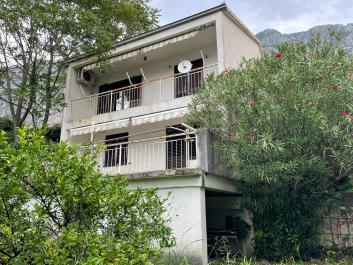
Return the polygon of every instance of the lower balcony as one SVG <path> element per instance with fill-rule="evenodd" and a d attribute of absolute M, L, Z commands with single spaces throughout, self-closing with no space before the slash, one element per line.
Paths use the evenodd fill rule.
<path fill-rule="evenodd" d="M 217 175 L 230 176 L 230 173 L 224 164 L 221 153 L 215 147 L 211 136 L 206 130 L 177 132 L 179 128 L 174 127 L 170 132 L 163 136 L 148 138 L 149 139 L 128 140 L 128 136 L 120 133 L 118 137 L 114 137 L 107 139 L 103 142 L 95 144 L 88 148 L 81 149 L 80 152 L 85 152 L 97 148 L 100 150 L 97 156 L 97 162 L 102 173 L 109 175 L 115 175 L 119 174 L 124 175 L 156 175 L 169 175 L 178 174 L 181 172 L 190 172 L 203 171 Z"/>

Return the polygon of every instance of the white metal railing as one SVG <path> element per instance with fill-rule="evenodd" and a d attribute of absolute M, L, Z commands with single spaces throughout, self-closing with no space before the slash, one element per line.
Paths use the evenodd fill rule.
<path fill-rule="evenodd" d="M 103 172 L 111 174 L 128 174 L 177 169 L 196 168 L 198 167 L 197 140 L 197 136 L 186 137 L 184 134 L 183 138 L 167 140 L 169 139 L 153 139 L 132 141 L 115 144 L 105 145 L 104 150 L 98 153 L 97 162 Z"/>
<path fill-rule="evenodd" d="M 218 64 L 214 64 L 193 70 L 186 74 L 178 74 L 144 82 L 98 94 L 88 96 L 83 98 L 72 100 L 70 106 L 70 120 L 73 121 L 91 117 L 96 115 L 118 111 L 124 109 L 135 107 L 143 105 L 147 105 L 168 100 L 175 98 L 187 96 L 194 94 L 197 89 L 200 88 L 205 77 L 209 75 L 218 73 Z"/>

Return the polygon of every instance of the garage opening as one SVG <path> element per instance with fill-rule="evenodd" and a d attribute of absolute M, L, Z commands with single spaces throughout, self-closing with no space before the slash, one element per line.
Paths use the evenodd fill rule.
<path fill-rule="evenodd" d="M 244 221 L 245 217 L 243 209 L 241 207 L 241 202 L 242 198 L 240 194 L 229 193 L 206 190 L 206 211 L 207 235 L 208 255 L 210 259 L 217 259 L 225 257 L 229 255 L 235 255 L 240 252 L 243 252 L 247 244 L 250 244 L 250 238 L 251 226 L 248 221 Z"/>

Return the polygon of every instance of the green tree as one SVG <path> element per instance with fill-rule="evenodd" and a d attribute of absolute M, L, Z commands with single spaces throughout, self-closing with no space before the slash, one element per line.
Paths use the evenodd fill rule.
<path fill-rule="evenodd" d="M 159 198 L 155 190 L 139 190 L 132 191 L 127 189 L 127 180 L 122 177 L 108 177 L 101 174 L 95 162 L 95 153 L 83 152 L 77 156 L 77 147 L 69 146 L 63 142 L 58 144 L 46 141 L 42 134 L 33 131 L 29 133 L 27 129 L 19 130 L 19 139 L 17 149 L 7 143 L 4 133 L 0 134 L 0 264 L 149 264 L 156 263 L 164 247 L 168 247 L 174 242 L 167 224 L 168 220 L 161 217 L 165 214 L 164 201 Z"/>
<path fill-rule="evenodd" d="M 320 243 L 317 236 L 322 214 L 332 206 L 341 191 L 349 188 L 353 173 L 353 59 L 347 58 L 342 50 L 336 47 L 334 39 L 324 42 L 318 36 L 306 43 L 284 44 L 278 47 L 278 53 L 264 54 L 261 58 L 244 61 L 239 69 L 225 72 L 218 76 L 210 77 L 193 101 L 192 108 L 195 114 L 190 118 L 199 125 L 209 128 L 216 138 L 217 145 L 225 152 L 228 163 L 236 169 L 234 175 L 236 183 L 243 193 L 245 206 L 254 214 L 255 242 L 259 256 L 274 259 L 289 256 L 302 256 L 311 252 Z"/>
<path fill-rule="evenodd" d="M 21 127 L 28 117 L 35 125 L 39 122 L 45 126 L 51 114 L 59 112 L 63 106 L 63 99 L 62 90 L 64 83 L 64 62 L 72 56 L 84 53 L 95 53 L 102 60 L 118 41 L 123 39 L 157 27 L 158 17 L 158 10 L 151 8 L 148 4 L 150 0 L 108 0 L 102 1 L 88 0 L 84 1 L 78 0 L 0 0 L 0 78 L 0 99 L 8 103 L 11 116 L 15 127 Z"/>

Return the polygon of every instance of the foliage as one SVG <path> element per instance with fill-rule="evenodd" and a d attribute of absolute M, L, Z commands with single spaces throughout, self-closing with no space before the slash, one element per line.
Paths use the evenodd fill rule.
<path fill-rule="evenodd" d="M 251 229 L 251 225 L 250 225 L 241 218 L 242 217 L 237 216 L 235 217 L 231 217 L 231 222 L 233 223 L 232 225 L 234 229 L 234 233 L 235 232 L 238 239 L 238 240 L 242 240 L 246 238 L 248 236 Z"/>
<path fill-rule="evenodd" d="M 0 131 L 4 131 L 8 137 L 9 138 L 13 138 L 13 132 L 14 128 L 13 123 L 11 119 L 5 116 L 4 117 L 0 117 Z"/>
<path fill-rule="evenodd" d="M 61 130 L 61 126 L 59 125 L 56 125 L 46 128 L 45 136 L 47 139 L 57 143 L 60 142 Z"/>
<path fill-rule="evenodd" d="M 141 190 L 131 191 L 127 189 L 127 180 L 122 177 L 103 177 L 94 161 L 95 154 L 88 152 L 77 155 L 77 147 L 73 147 L 64 142 L 58 143 L 46 141 L 42 134 L 35 131 L 28 133 L 28 129 L 19 130 L 18 148 L 14 148 L 6 142 L 4 133 L 0 134 L 0 264 L 150 264 L 160 256 L 162 248 L 172 246 L 171 230 L 167 226 L 167 220 L 161 217 L 165 212 L 163 205 L 164 201 L 159 198 L 155 190 Z"/>
<path fill-rule="evenodd" d="M 15 126 L 20 128 L 29 116 L 33 123 L 42 123 L 46 125 L 51 114 L 61 111 L 63 107 L 63 91 L 65 70 L 64 63 L 67 59 L 75 55 L 94 52 L 100 59 L 104 58 L 119 40 L 138 34 L 144 31 L 157 27 L 158 11 L 148 5 L 149 0 L 110 0 L 100 1 L 88 0 L 84 1 L 78 0 L 69 1 L 63 0 L 1 0 L 0 5 L 0 77 L 0 99 L 8 103 L 11 117 Z"/>
<path fill-rule="evenodd" d="M 346 57 L 343 51 L 337 48 L 329 41 L 322 41 L 318 36 L 306 43 L 284 44 L 279 47 L 277 52 L 243 62 L 238 70 L 224 71 L 220 76 L 210 77 L 193 101 L 191 121 L 208 128 L 215 136 L 217 145 L 224 150 L 229 165 L 237 169 L 234 175 L 236 183 L 243 192 L 245 207 L 254 214 L 255 244 L 258 255 L 271 259 L 278 259 L 289 256 L 300 257 L 310 253 L 318 243 L 317 233 L 321 217 L 325 210 L 330 208 L 341 191 L 350 188 L 353 171 L 353 59 Z"/>
<path fill-rule="evenodd" d="M 293 258 L 277 262 L 271 262 L 271 263 L 267 261 L 256 261 L 255 259 L 243 257 L 244 258 L 234 258 L 227 261 L 214 261 L 209 263 L 209 265 L 350 265 L 352 260 L 348 257 L 343 258 L 338 260 L 337 259 L 327 258 L 316 260 L 315 259 L 309 262 L 300 261 L 296 261 Z"/>

